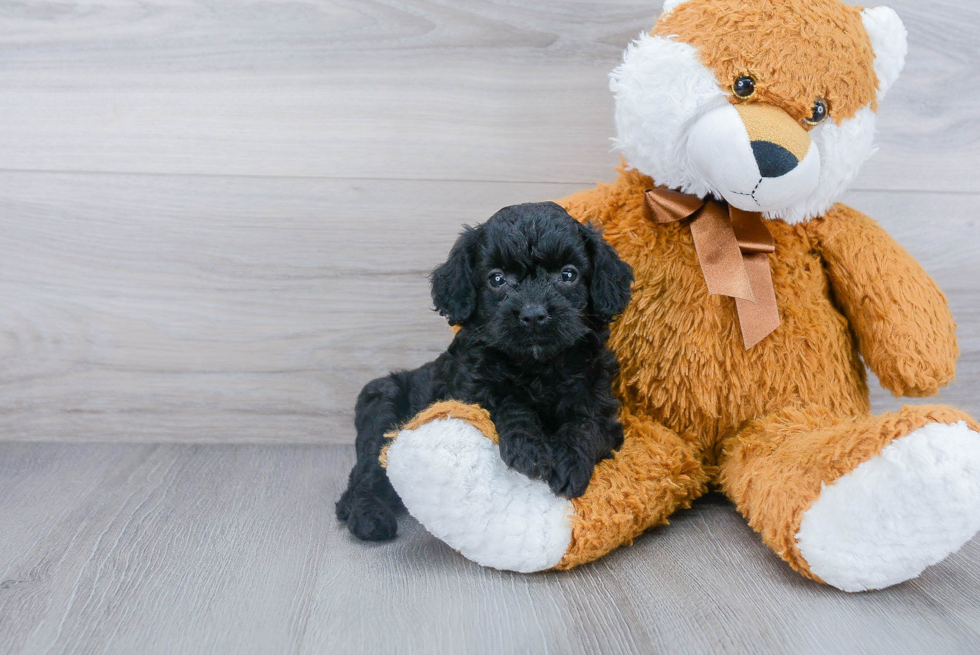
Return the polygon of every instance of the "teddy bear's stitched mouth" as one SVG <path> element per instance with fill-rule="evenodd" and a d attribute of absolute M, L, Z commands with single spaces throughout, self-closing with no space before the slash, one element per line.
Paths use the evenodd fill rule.
<path fill-rule="evenodd" d="M 730 190 L 730 193 L 749 197 L 755 202 L 757 206 L 761 207 L 761 205 L 756 198 L 755 195 L 765 178 L 760 178 L 756 185 L 750 193 L 741 192 Z"/>

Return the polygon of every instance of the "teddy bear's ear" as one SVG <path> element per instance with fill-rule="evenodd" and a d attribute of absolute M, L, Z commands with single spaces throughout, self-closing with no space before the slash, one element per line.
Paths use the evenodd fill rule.
<path fill-rule="evenodd" d="M 664 0 L 661 16 L 667 15 L 680 5 L 690 0 Z"/>
<path fill-rule="evenodd" d="M 907 30 L 896 12 L 890 8 L 882 6 L 862 10 L 863 24 L 870 38 L 876 56 L 874 64 L 874 68 L 879 84 L 878 99 L 880 101 L 898 78 L 903 69 L 907 52 Z"/>

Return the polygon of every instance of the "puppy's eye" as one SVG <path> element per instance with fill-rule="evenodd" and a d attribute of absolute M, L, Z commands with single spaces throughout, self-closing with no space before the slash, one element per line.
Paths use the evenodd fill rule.
<path fill-rule="evenodd" d="M 733 84 L 732 88 L 733 94 L 742 99 L 747 99 L 753 96 L 755 92 L 755 80 L 750 76 L 744 75 L 737 78 Z"/>
<path fill-rule="evenodd" d="M 561 271 L 560 278 L 563 282 L 568 283 L 574 282 L 578 277 L 578 272 L 573 266 L 568 266 Z"/>
<path fill-rule="evenodd" d="M 811 117 L 804 119 L 804 122 L 809 125 L 814 126 L 819 124 L 825 120 L 829 115 L 829 106 L 826 100 L 822 99 L 817 99 L 814 104 Z"/>
<path fill-rule="evenodd" d="M 488 284 L 494 288 L 498 288 L 502 286 L 506 283 L 506 279 L 504 274 L 500 271 L 492 271 L 488 276 Z"/>

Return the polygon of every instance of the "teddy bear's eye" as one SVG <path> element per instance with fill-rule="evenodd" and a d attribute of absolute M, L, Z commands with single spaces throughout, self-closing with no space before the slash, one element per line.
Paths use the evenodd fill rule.
<path fill-rule="evenodd" d="M 755 81 L 751 76 L 743 75 L 736 79 L 732 87 L 733 94 L 742 99 L 747 99 L 754 95 L 755 91 Z"/>
<path fill-rule="evenodd" d="M 827 101 L 823 99 L 817 99 L 814 104 L 811 117 L 804 119 L 805 123 L 812 126 L 817 125 L 825 120 L 829 114 L 829 107 Z"/>

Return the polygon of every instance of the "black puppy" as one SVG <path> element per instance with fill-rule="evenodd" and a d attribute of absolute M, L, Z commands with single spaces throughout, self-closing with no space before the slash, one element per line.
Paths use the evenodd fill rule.
<path fill-rule="evenodd" d="M 555 493 L 571 498 L 584 494 L 596 464 L 622 445 L 623 431 L 617 417 L 619 406 L 611 391 L 619 366 L 613 354 L 605 347 L 612 319 L 624 310 L 629 300 L 633 273 L 595 229 L 577 222 L 554 202 L 506 207 L 480 226 L 463 230 L 446 262 L 431 274 L 434 307 L 460 330 L 444 355 L 416 370 L 394 373 L 366 384 L 358 398 L 355 411 L 357 461 L 335 510 L 356 537 L 369 540 L 391 539 L 396 533 L 395 512 L 404 508 L 379 462 L 385 434 L 434 402 L 450 399 L 479 405 L 489 411 L 500 436 L 500 453 L 505 463 L 528 476 L 546 481 Z"/>

